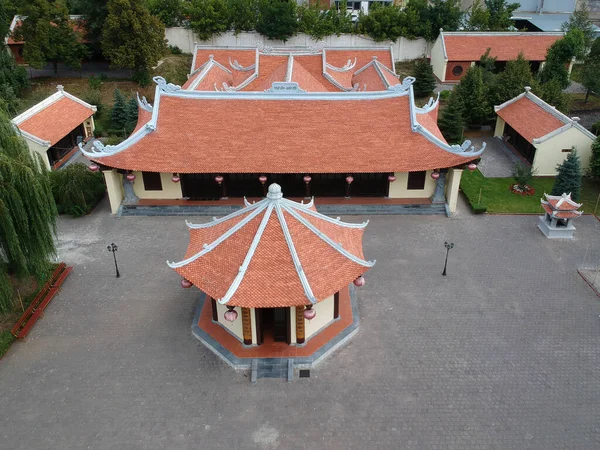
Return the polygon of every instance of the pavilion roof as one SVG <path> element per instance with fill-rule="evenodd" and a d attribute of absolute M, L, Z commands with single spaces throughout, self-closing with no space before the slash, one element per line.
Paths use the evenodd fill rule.
<path fill-rule="evenodd" d="M 347 285 L 374 265 L 376 261 L 366 261 L 363 254 L 362 239 L 367 223 L 359 224 L 345 223 L 318 213 L 311 204 L 303 204 L 284 199 L 279 185 L 271 184 L 266 198 L 253 204 L 246 202 L 246 207 L 232 214 L 205 224 L 188 224 L 190 231 L 190 242 L 184 259 L 176 263 L 167 263 L 175 271 L 222 304 L 251 308 L 311 305 L 327 298 Z"/>
<path fill-rule="evenodd" d="M 24 136 L 42 145 L 51 146 L 55 144 L 96 112 L 96 106 L 91 105 L 76 97 L 64 91 L 63 86 L 58 85 L 56 93 L 30 108 L 12 120 Z"/>
<path fill-rule="evenodd" d="M 516 59 L 521 51 L 527 61 L 545 61 L 548 48 L 564 35 L 564 33 L 509 32 L 442 32 L 440 36 L 447 61 L 478 61 L 488 48 L 490 49 L 490 56 L 495 58 L 499 61 L 508 61 Z"/>
<path fill-rule="evenodd" d="M 411 85 L 414 79 L 405 79 L 403 83 L 378 92 L 304 92 L 294 83 L 273 83 L 268 92 L 190 91 L 166 83 L 164 79 L 156 77 L 157 87 L 151 119 L 121 144 L 105 147 L 98 142 L 93 152 L 83 151 L 85 155 L 102 165 L 127 170 L 188 173 L 357 173 L 417 171 L 458 166 L 477 158 L 484 149 L 475 151 L 468 141 L 461 146 L 446 144 L 433 118 L 425 114 L 437 109 L 438 103 L 432 101 L 422 108 L 415 108 Z"/>
<path fill-rule="evenodd" d="M 542 208 L 553 217 L 561 219 L 566 219 L 578 217 L 584 213 L 578 209 L 583 205 L 572 201 L 571 194 L 563 193 L 562 195 L 558 196 L 551 195 L 544 193 L 545 200 L 541 199 Z"/>
<path fill-rule="evenodd" d="M 533 144 L 538 144 L 572 127 L 574 127 L 592 139 L 596 137 L 588 130 L 579 124 L 577 118 L 570 118 L 532 93 L 531 88 L 526 87 L 525 92 L 499 106 L 495 106 L 496 113 L 509 125 L 529 142 Z"/>

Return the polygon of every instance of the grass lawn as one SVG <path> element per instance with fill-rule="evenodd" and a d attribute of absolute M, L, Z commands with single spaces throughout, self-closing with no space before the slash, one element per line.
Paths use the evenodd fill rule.
<path fill-rule="evenodd" d="M 11 331 L 2 331 L 4 332 L 0 332 L 0 359 L 5 354 L 14 340 L 15 339 L 10 332 Z"/>
<path fill-rule="evenodd" d="M 461 189 L 474 209 L 485 207 L 489 213 L 541 213 L 540 199 L 544 192 L 550 193 L 554 182 L 554 178 L 546 177 L 537 177 L 532 180 L 531 185 L 535 190 L 535 194 L 531 196 L 523 196 L 512 193 L 509 188 L 515 181 L 511 178 L 486 178 L 477 170 L 473 172 L 464 171 L 461 182 Z M 600 183 L 594 180 L 584 179 L 580 202 L 584 204 L 582 209 L 586 212 L 593 213 L 600 191 Z"/>
<path fill-rule="evenodd" d="M 581 74 L 583 70 L 584 66 L 584 64 L 574 64 L 572 70 L 571 74 L 570 79 L 575 82 L 581 83 Z"/>
<path fill-rule="evenodd" d="M 596 109 L 600 108 L 600 96 L 593 94 L 589 96 L 588 102 L 585 102 L 585 98 L 586 94 L 581 93 L 577 94 L 569 94 L 570 99 L 569 108 L 570 111 L 587 110 Z"/>

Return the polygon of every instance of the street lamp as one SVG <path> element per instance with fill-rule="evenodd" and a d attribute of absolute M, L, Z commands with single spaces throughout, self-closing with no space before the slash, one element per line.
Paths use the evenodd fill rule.
<path fill-rule="evenodd" d="M 448 243 L 447 241 L 443 243 L 445 244 L 444 245 L 447 250 L 445 261 L 444 269 L 442 275 L 445 276 L 447 275 L 447 265 L 449 250 L 453 248 L 454 248 L 454 243 Z"/>
<path fill-rule="evenodd" d="M 116 272 L 116 278 L 119 278 L 120 276 L 116 258 L 116 253 L 118 249 L 117 245 L 113 243 L 111 243 L 111 244 L 107 246 L 107 250 L 111 252 L 112 252 L 114 260 Z"/>

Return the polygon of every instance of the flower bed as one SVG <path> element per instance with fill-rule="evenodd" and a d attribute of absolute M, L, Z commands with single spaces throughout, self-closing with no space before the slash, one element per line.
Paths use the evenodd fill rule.
<path fill-rule="evenodd" d="M 521 186 L 517 184 L 515 184 L 510 186 L 510 191 L 514 194 L 525 196 L 530 196 L 535 194 L 535 189 L 529 185 Z"/>

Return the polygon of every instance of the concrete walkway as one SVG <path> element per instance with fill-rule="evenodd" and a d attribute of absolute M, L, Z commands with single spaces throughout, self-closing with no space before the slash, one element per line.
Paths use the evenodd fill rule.
<path fill-rule="evenodd" d="M 502 178 L 511 177 L 513 168 L 515 164 L 521 161 L 504 143 L 500 138 L 492 137 L 484 138 L 472 138 L 471 140 L 477 149 L 486 141 L 487 146 L 481 158 L 478 168 L 485 177 L 490 178 Z"/>

